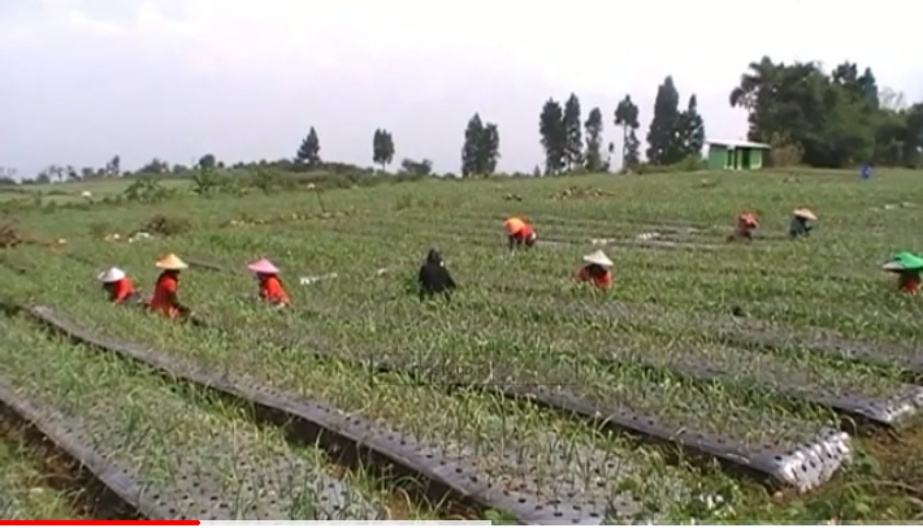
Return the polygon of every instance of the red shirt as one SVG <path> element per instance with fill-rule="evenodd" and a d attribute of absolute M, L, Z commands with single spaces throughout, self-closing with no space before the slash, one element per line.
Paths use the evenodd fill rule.
<path fill-rule="evenodd" d="M 528 224 L 524 224 L 518 231 L 512 235 L 516 238 L 525 241 L 530 239 L 534 234 L 534 230 L 532 226 Z"/>
<path fill-rule="evenodd" d="M 918 271 L 914 273 L 904 273 L 899 276 L 899 287 L 903 292 L 912 294 L 917 292 L 920 288 L 921 284 L 921 275 Z"/>
<path fill-rule="evenodd" d="M 113 283 L 112 298 L 112 302 L 117 303 L 121 303 L 127 299 L 136 292 L 129 278 L 126 277 Z"/>
<path fill-rule="evenodd" d="M 274 275 L 268 275 L 262 277 L 260 281 L 260 296 L 262 300 L 272 303 L 279 303 L 290 304 L 290 300 L 288 294 L 284 289 L 279 278 Z"/>
<path fill-rule="evenodd" d="M 587 265 L 579 269 L 576 274 L 577 280 L 583 282 L 592 282 L 593 285 L 601 289 L 607 289 L 613 284 L 613 275 L 610 270 L 606 270 L 602 276 L 594 277 L 590 275 Z"/>
<path fill-rule="evenodd" d="M 149 308 L 153 311 L 162 313 L 171 318 L 175 318 L 179 316 L 179 310 L 173 301 L 173 296 L 178 292 L 178 277 L 167 272 L 163 272 L 158 278 L 155 284 L 153 295 L 149 303 Z"/>

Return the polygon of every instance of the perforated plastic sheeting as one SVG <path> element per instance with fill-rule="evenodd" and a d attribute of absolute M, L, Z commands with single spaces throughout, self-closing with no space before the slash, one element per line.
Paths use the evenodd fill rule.
<path fill-rule="evenodd" d="M 485 475 L 474 471 L 476 463 L 463 457 L 443 458 L 411 437 L 393 431 L 386 433 L 377 425 L 360 417 L 348 416 L 330 406 L 308 400 L 302 397 L 262 387 L 254 387 L 230 374 L 223 374 L 205 366 L 174 358 L 154 349 L 116 339 L 100 337 L 82 329 L 47 306 L 33 306 L 27 310 L 39 320 L 80 341 L 146 364 L 171 375 L 278 411 L 320 427 L 353 444 L 365 447 L 426 478 L 438 482 L 488 508 L 509 512 L 520 522 L 532 524 L 601 524 L 604 519 L 622 517 L 627 514 L 616 510 L 617 505 L 596 505 L 589 511 L 582 505 L 573 504 L 568 497 L 542 497 L 496 487 Z"/>
<path fill-rule="evenodd" d="M 731 438 L 726 438 L 705 434 L 683 424 L 664 424 L 658 417 L 642 415 L 626 407 L 605 408 L 578 395 L 564 391 L 554 391 L 545 387 L 511 387 L 507 390 L 542 403 L 570 411 L 618 428 L 664 441 L 674 442 L 691 451 L 706 454 L 728 463 L 747 468 L 766 475 L 780 482 L 805 491 L 825 483 L 851 456 L 851 439 L 847 433 L 821 427 L 815 440 L 795 446 L 766 445 L 759 447 L 745 446 Z"/>
<path fill-rule="evenodd" d="M 762 379 L 761 369 L 734 369 L 738 374 L 730 371 L 734 366 L 733 362 L 728 363 L 726 368 L 710 363 L 695 362 L 690 359 L 680 358 L 665 362 L 633 358 L 634 362 L 654 368 L 665 367 L 678 373 L 698 380 L 745 383 L 762 383 L 768 388 L 787 395 L 822 405 L 847 414 L 863 417 L 868 420 L 892 427 L 899 427 L 908 419 L 917 413 L 923 404 L 923 387 L 895 382 L 893 391 L 889 397 L 877 398 L 864 395 L 858 390 L 840 393 L 820 385 L 812 383 L 799 383 L 790 376 L 782 377 L 770 372 L 771 379 Z"/>
<path fill-rule="evenodd" d="M 59 413 L 37 402 L 28 401 L 17 393 L 6 380 L 0 379 L 0 402 L 11 411 L 38 430 L 49 440 L 88 470 L 105 486 L 144 517 L 154 519 L 167 519 L 172 517 L 165 508 L 148 498 L 148 487 L 139 482 L 135 474 L 127 469 L 111 463 L 102 455 L 85 442 L 86 433 L 81 434 L 80 424 L 70 423 Z"/>

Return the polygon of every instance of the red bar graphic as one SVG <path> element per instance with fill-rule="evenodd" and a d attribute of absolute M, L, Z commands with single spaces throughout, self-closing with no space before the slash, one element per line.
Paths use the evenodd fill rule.
<path fill-rule="evenodd" d="M 7 520 L 0 520 L 0 526 L 33 526 L 37 525 L 60 526 L 93 526 L 97 525 L 104 526 L 196 526 L 200 525 L 200 520 L 166 520 L 162 521 L 150 520 L 127 520 L 123 521 L 113 520 Z"/>

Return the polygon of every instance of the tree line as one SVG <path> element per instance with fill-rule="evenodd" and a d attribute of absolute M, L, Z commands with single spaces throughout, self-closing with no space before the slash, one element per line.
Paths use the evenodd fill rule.
<path fill-rule="evenodd" d="M 814 167 L 839 168 L 866 163 L 885 166 L 919 167 L 923 148 L 923 102 L 908 103 L 902 94 L 880 87 L 871 68 L 861 69 L 856 63 L 844 62 L 826 73 L 818 62 L 776 62 L 767 56 L 750 64 L 747 72 L 742 75 L 739 85 L 731 91 L 729 99 L 731 106 L 745 109 L 748 113 L 748 139 L 771 144 L 771 162 L 776 165 L 803 164 Z"/>
<path fill-rule="evenodd" d="M 923 102 L 908 103 L 902 94 L 880 87 L 871 68 L 861 69 L 856 63 L 844 62 L 827 73 L 818 62 L 775 62 L 768 56 L 750 64 L 730 94 L 729 105 L 747 110 L 749 140 L 771 145 L 768 164 L 779 166 L 804 164 L 811 167 L 840 168 L 863 163 L 885 166 L 919 167 L 923 158 Z M 544 154 L 543 167 L 536 167 L 533 175 L 556 175 L 578 171 L 609 172 L 615 149 L 614 141 L 603 147 L 604 113 L 598 106 L 589 110 L 584 121 L 579 97 L 572 92 L 563 104 L 549 97 L 539 112 L 539 138 Z M 705 126 L 693 92 L 681 107 L 681 97 L 672 76 L 667 76 L 657 89 L 646 140 L 645 163 L 658 166 L 677 165 L 689 159 L 700 163 L 705 140 Z M 500 127 L 476 114 L 471 117 L 464 131 L 460 156 L 460 172 L 463 177 L 494 175 L 500 155 Z M 610 117 L 621 137 L 621 168 L 632 169 L 641 165 L 640 110 L 630 95 L 622 97 Z M 33 180 L 40 183 L 123 176 L 118 155 L 99 168 L 50 165 Z M 272 163 L 298 170 L 312 170 L 332 165 L 321 160 L 320 137 L 313 126 L 301 141 L 293 159 Z M 155 158 L 136 172 L 147 174 L 178 174 L 191 169 L 224 168 L 224 164 L 208 153 L 188 167 Z M 385 171 L 393 162 L 396 150 L 393 134 L 382 127 L 373 132 L 371 161 Z M 415 175 L 432 175 L 432 160 L 404 159 L 400 162 L 400 172 Z"/>

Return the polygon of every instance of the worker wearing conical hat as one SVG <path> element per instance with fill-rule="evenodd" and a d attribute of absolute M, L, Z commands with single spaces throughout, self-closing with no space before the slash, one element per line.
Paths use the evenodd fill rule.
<path fill-rule="evenodd" d="M 810 209 L 803 208 L 793 210 L 789 233 L 792 239 L 804 236 L 808 236 L 814 228 L 814 226 L 808 223 L 818 220 L 816 216 Z"/>
<path fill-rule="evenodd" d="M 737 217 L 737 224 L 733 233 L 728 237 L 728 241 L 741 241 L 743 240 L 752 241 L 752 233 L 758 226 L 758 221 L 755 215 L 749 212 L 744 212 Z"/>
<path fill-rule="evenodd" d="M 263 258 L 249 264 L 247 268 L 255 275 L 260 287 L 259 295 L 262 300 L 277 307 L 282 307 L 290 305 L 290 299 L 279 278 L 280 270 L 268 259 Z"/>
<path fill-rule="evenodd" d="M 179 275 L 181 270 L 188 269 L 188 264 L 172 253 L 155 262 L 155 266 L 162 270 L 156 281 L 152 297 L 148 304 L 149 310 L 161 313 L 173 319 L 188 315 L 190 310 L 179 302 L 178 295 Z"/>
<path fill-rule="evenodd" d="M 590 282 L 599 289 L 607 289 L 612 285 L 613 277 L 611 270 L 613 263 L 602 250 L 598 250 L 583 257 L 584 265 L 576 272 L 576 279 L 581 282 Z"/>
<path fill-rule="evenodd" d="M 908 252 L 901 252 L 897 254 L 883 266 L 884 270 L 898 274 L 898 286 L 900 290 L 906 293 L 913 294 L 920 290 L 921 286 L 921 273 L 923 273 L 923 258 L 915 254 Z"/>
<path fill-rule="evenodd" d="M 117 267 L 112 267 L 98 274 L 97 279 L 102 283 L 104 291 L 108 293 L 109 301 L 115 304 L 126 304 L 140 301 L 140 295 L 135 289 L 131 281 L 124 270 Z"/>
<path fill-rule="evenodd" d="M 537 235 L 532 225 L 518 217 L 510 217 L 504 223 L 504 228 L 508 236 L 509 247 L 511 250 L 515 247 L 520 247 L 524 245 L 530 249 L 535 243 L 537 239 Z"/>

